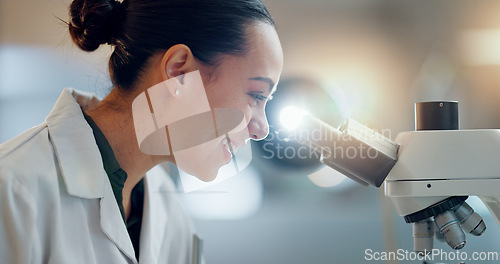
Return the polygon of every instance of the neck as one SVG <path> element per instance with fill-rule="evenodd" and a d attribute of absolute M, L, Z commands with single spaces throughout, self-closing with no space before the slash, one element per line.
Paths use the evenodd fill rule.
<path fill-rule="evenodd" d="M 127 218 L 130 211 L 130 195 L 133 188 L 144 176 L 146 172 L 156 165 L 164 161 L 169 160 L 164 156 L 153 156 L 142 153 L 138 145 L 135 132 L 131 106 L 134 96 L 125 96 L 119 93 L 116 87 L 97 107 L 86 112 L 94 121 L 101 130 L 108 141 L 121 168 L 127 173 L 127 177 L 123 191 L 123 204 Z"/>

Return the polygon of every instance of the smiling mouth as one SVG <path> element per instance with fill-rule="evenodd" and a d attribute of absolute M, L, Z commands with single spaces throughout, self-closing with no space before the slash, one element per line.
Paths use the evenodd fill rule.
<path fill-rule="evenodd" d="M 231 156 L 235 156 L 234 155 L 237 150 L 238 146 L 232 142 L 227 134 L 226 134 L 225 138 L 222 141 L 223 144 L 227 149 L 230 152 Z"/>
<path fill-rule="evenodd" d="M 223 144 L 229 152 L 231 156 L 232 161 L 233 161 L 236 172 L 239 172 L 239 170 L 235 154 L 236 151 L 239 146 L 233 143 L 230 139 L 228 134 L 226 134 L 225 137 L 222 142 Z"/>

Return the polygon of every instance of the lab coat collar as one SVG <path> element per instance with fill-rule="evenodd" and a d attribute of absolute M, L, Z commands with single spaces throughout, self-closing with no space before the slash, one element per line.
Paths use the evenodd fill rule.
<path fill-rule="evenodd" d="M 101 101 L 95 95 L 78 91 L 70 88 L 65 88 L 56 103 L 53 109 L 46 119 L 50 139 L 55 149 L 55 154 L 59 162 L 59 167 L 67 190 L 70 195 L 90 199 L 102 198 L 100 202 L 101 228 L 108 237 L 133 263 L 137 263 L 134 250 L 117 204 L 114 197 L 108 177 L 104 169 L 100 153 L 95 140 L 92 129 L 84 118 L 82 111 L 93 108 Z"/>
<path fill-rule="evenodd" d="M 107 178 L 105 171 L 104 171 L 100 153 L 94 139 L 92 130 L 84 118 L 81 108 L 85 109 L 95 107 L 100 100 L 94 95 L 87 93 L 80 92 L 70 88 L 65 88 L 58 99 L 54 107 L 46 119 L 50 138 L 55 149 L 55 154 L 58 160 L 61 171 L 68 193 L 71 195 L 89 199 L 104 197 L 104 189 Z"/>

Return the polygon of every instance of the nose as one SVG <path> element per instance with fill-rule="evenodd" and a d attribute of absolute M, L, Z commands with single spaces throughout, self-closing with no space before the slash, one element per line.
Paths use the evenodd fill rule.
<path fill-rule="evenodd" d="M 248 130 L 249 134 L 252 139 L 257 141 L 266 138 L 269 132 L 269 126 L 267 120 L 267 118 L 265 114 L 257 116 L 256 116 L 250 120 L 249 124 L 248 125 Z"/>

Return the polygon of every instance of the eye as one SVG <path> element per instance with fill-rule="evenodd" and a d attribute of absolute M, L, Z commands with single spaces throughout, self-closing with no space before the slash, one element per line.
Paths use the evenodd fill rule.
<path fill-rule="evenodd" d="M 262 92 L 251 92 L 247 94 L 252 97 L 255 101 L 256 105 L 257 104 L 260 102 L 265 102 L 269 99 L 271 98 L 269 97 L 265 97 L 267 96 L 262 95 Z"/>

